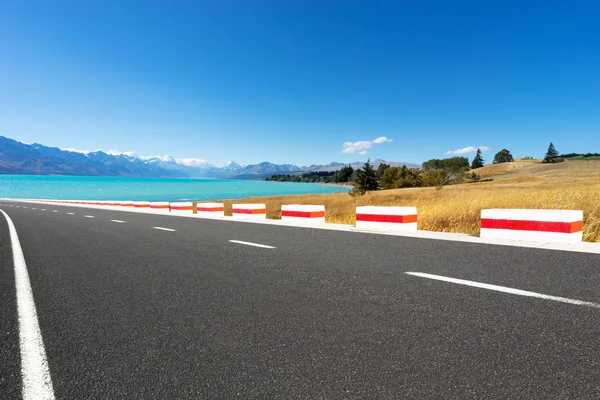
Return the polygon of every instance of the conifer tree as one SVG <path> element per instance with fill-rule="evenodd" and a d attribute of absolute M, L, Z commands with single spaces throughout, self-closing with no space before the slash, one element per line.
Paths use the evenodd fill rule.
<path fill-rule="evenodd" d="M 473 160 L 471 165 L 471 169 L 475 169 L 480 168 L 484 166 L 484 160 L 481 153 L 481 151 L 478 147 L 476 155 Z"/>
<path fill-rule="evenodd" d="M 548 149 L 546 154 L 543 160 L 544 163 L 553 163 L 557 162 L 559 158 L 559 154 L 552 142 L 551 142 Z"/>
<path fill-rule="evenodd" d="M 353 192 L 355 194 L 361 195 L 369 191 L 373 191 L 378 189 L 379 183 L 377 177 L 377 173 L 370 162 L 370 158 L 364 165 L 363 169 L 358 169 Z"/>

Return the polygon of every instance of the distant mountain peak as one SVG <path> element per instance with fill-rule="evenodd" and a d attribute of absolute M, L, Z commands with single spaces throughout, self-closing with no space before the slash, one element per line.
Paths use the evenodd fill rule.
<path fill-rule="evenodd" d="M 30 145 L 0 136 L 0 173 L 27 174 L 40 174 L 104 176 L 159 177 L 235 178 L 242 179 L 263 179 L 276 174 L 300 174 L 304 172 L 323 171 L 335 171 L 346 165 L 350 165 L 354 168 L 361 168 L 365 162 L 344 163 L 332 162 L 322 165 L 300 166 L 293 164 L 277 164 L 266 161 L 251 165 L 242 165 L 234 161 L 229 161 L 219 168 L 202 159 L 196 158 L 178 158 L 168 155 L 147 157 L 131 152 L 121 152 L 114 150 L 101 150 L 91 151 L 72 148 L 59 149 L 35 143 Z M 394 166 L 405 165 L 410 168 L 420 167 L 414 164 L 384 161 L 378 159 L 372 162 L 376 168 L 381 161 Z"/>
<path fill-rule="evenodd" d="M 241 168 L 245 166 L 234 161 L 230 160 L 231 161 L 227 161 L 221 168 L 226 169 L 232 169 Z"/>

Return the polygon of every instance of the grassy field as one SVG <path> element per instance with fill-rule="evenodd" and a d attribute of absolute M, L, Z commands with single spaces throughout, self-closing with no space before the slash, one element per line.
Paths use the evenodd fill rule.
<path fill-rule="evenodd" d="M 584 241 L 593 242 L 600 242 L 600 161 L 568 161 L 557 164 L 543 164 L 535 160 L 518 160 L 513 163 L 494 165 L 487 165 L 477 171 L 481 177 L 492 178 L 491 182 L 470 183 L 445 187 L 439 191 L 434 188 L 419 188 L 401 189 L 372 192 L 364 196 L 354 198 L 345 193 L 318 195 L 281 196 L 252 198 L 236 201 L 236 203 L 248 203 L 257 202 L 267 204 L 267 218 L 280 219 L 281 204 L 324 204 L 326 208 L 326 221 L 330 223 L 355 224 L 355 207 L 363 205 L 398 206 L 416 206 L 418 210 L 418 227 L 423 230 L 477 234 L 479 230 L 480 210 L 488 208 L 578 209 L 584 210 Z M 226 201 L 226 214 L 231 215 L 231 201 Z"/>

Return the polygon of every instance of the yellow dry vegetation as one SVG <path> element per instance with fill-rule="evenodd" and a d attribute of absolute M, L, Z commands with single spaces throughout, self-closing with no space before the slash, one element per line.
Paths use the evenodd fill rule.
<path fill-rule="evenodd" d="M 267 218 L 280 219 L 281 204 L 324 204 L 326 208 L 326 221 L 330 223 L 355 224 L 355 207 L 363 205 L 390 206 L 417 206 L 419 229 L 433 231 L 479 234 L 480 213 L 483 208 L 573 209 L 584 211 L 583 241 L 600 242 L 600 161 L 569 161 L 557 164 L 543 164 L 534 160 L 518 160 L 512 165 L 488 165 L 476 171 L 482 176 L 494 179 L 490 182 L 469 183 L 444 187 L 441 191 L 434 188 L 418 188 L 387 190 L 372 192 L 360 197 L 352 197 L 345 193 L 314 195 L 259 197 L 234 201 L 238 203 L 265 203 L 267 207 Z M 226 201 L 226 214 L 231 215 L 231 201 Z"/>

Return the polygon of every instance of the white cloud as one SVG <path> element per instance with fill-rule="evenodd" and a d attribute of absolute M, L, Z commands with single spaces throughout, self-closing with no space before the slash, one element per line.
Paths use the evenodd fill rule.
<path fill-rule="evenodd" d="M 473 153 L 477 151 L 477 149 L 479 149 L 483 152 L 491 150 L 491 148 L 486 146 L 480 146 L 476 147 L 474 146 L 470 146 L 468 147 L 462 148 L 452 151 L 450 151 L 446 152 L 446 155 L 460 155 L 464 154 Z"/>
<path fill-rule="evenodd" d="M 367 150 L 372 147 L 373 144 L 391 143 L 393 141 L 383 136 L 370 141 L 345 142 L 343 145 L 343 149 L 342 153 L 354 154 L 358 154 L 363 155 L 367 154 Z"/>
<path fill-rule="evenodd" d="M 389 143 L 393 142 L 392 141 L 392 140 L 387 138 L 383 136 L 378 138 L 377 138 L 374 140 L 373 141 L 374 144 Z"/>

